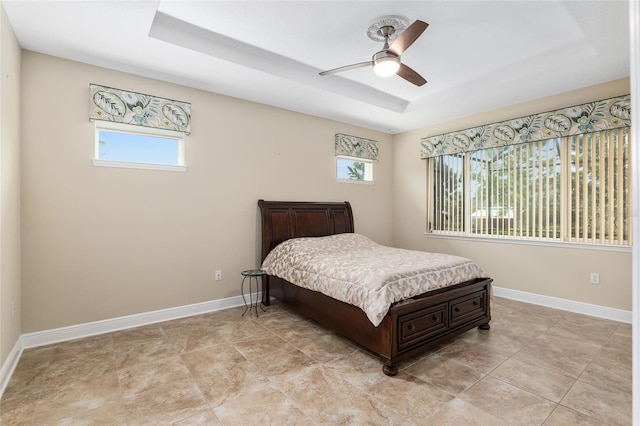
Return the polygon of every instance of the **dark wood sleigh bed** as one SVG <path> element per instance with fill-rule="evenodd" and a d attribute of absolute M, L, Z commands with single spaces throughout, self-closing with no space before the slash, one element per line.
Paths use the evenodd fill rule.
<path fill-rule="evenodd" d="M 492 278 L 480 278 L 431 291 L 393 304 L 379 326 L 375 327 L 360 308 L 337 300 L 318 292 L 300 287 L 276 276 L 266 275 L 263 279 L 263 304 L 269 305 L 271 296 L 278 299 L 296 311 L 312 319 L 380 356 L 383 361 L 383 372 L 390 376 L 397 375 L 399 361 L 408 358 L 475 327 L 489 330 L 490 312 L 490 290 Z M 301 237 L 315 237 L 354 232 L 354 222 L 351 207 L 348 202 L 335 203 L 311 202 L 284 202 L 259 200 L 262 228 L 262 262 L 272 249 L 285 240 Z"/>

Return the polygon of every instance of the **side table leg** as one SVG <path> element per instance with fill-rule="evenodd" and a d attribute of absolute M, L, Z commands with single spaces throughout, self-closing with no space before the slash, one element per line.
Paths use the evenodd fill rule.
<path fill-rule="evenodd" d="M 263 312 L 266 312 L 263 306 L 264 304 L 262 299 L 264 298 L 264 285 L 260 285 L 264 283 L 263 282 L 261 278 L 262 277 L 257 277 L 257 284 L 256 282 L 257 287 L 256 292 L 262 288 L 262 296 L 259 301 L 258 304 Z M 256 311 L 257 313 L 257 308 Z"/>
<path fill-rule="evenodd" d="M 257 308 L 259 304 L 258 295 L 258 281 L 257 277 L 251 277 L 253 278 L 250 282 L 255 281 L 256 291 L 255 290 L 256 298 L 256 302 L 254 306 L 253 303 L 251 307 L 255 310 L 256 316 L 257 318 L 258 316 L 258 312 Z"/>
<path fill-rule="evenodd" d="M 245 307 L 245 309 L 242 315 L 243 316 L 244 316 L 249 308 L 249 306 L 247 305 L 244 293 L 244 284 L 247 277 L 245 276 L 242 281 L 241 288 L 241 293 Z M 251 285 L 250 287 L 250 302 L 251 300 Z"/>

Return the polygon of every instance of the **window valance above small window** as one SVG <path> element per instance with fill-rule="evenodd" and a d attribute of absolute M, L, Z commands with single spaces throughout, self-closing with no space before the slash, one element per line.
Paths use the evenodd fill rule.
<path fill-rule="evenodd" d="M 353 136 L 339 133 L 335 135 L 335 152 L 336 156 L 340 155 L 344 156 L 360 158 L 372 160 L 377 160 L 378 156 L 378 142 L 373 140 Z"/>
<path fill-rule="evenodd" d="M 502 146 L 512 145 L 574 135 L 583 134 L 631 126 L 630 94 L 618 97 L 582 104 L 549 112 L 536 114 L 430 137 L 422 138 L 420 142 L 421 158 L 425 159 L 433 157 Z"/>
<path fill-rule="evenodd" d="M 191 104 L 186 102 L 172 100 L 145 94 L 139 93 L 92 84 L 90 84 L 90 119 L 108 121 L 160 129 L 165 129 L 190 134 L 190 124 Z"/>

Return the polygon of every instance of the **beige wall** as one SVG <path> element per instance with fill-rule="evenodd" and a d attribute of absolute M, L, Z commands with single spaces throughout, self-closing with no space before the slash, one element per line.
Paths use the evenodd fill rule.
<path fill-rule="evenodd" d="M 0 205 L 0 367 L 4 363 L 19 338 L 21 331 L 20 247 L 20 96 L 20 67 L 21 51 L 5 12 L 4 5 L 0 2 Z M 12 311 L 12 305 L 15 305 L 15 316 Z"/>
<path fill-rule="evenodd" d="M 31 332 L 239 295 L 240 271 L 259 265 L 259 246 L 257 199 L 282 200 L 351 201 L 358 231 L 385 245 L 392 242 L 391 204 L 392 158 L 391 136 L 348 125 L 163 82 L 65 60 L 23 50 L 22 75 L 22 189 L 23 257 L 22 261 L 23 333 Z M 89 84 L 94 83 L 192 102 L 192 134 L 186 137 L 186 156 L 189 170 L 185 173 L 96 167 L 90 162 L 94 151 L 94 125 L 88 120 Z M 380 160 L 375 164 L 373 185 L 337 183 L 335 179 L 334 133 L 346 133 L 380 141 Z M 224 270 L 221 283 L 213 280 L 216 268 Z"/>
<path fill-rule="evenodd" d="M 496 286 L 622 309 L 631 310 L 631 253 L 428 238 L 424 236 L 426 172 L 424 161 L 419 160 L 419 138 L 425 136 L 630 92 L 628 79 L 473 116 L 394 136 L 189 88 L 26 51 L 22 53 L 22 329 L 12 334 L 37 331 L 239 295 L 240 270 L 258 265 L 259 249 L 257 199 L 308 200 L 351 200 L 358 231 L 381 243 L 416 249 L 456 253 L 476 259 L 495 280 Z M 182 173 L 93 167 L 93 124 L 88 121 L 88 83 L 103 84 L 192 102 L 193 114 L 192 135 L 186 137 L 188 172 Z M 340 184 L 334 178 L 333 136 L 339 132 L 380 140 L 380 161 L 375 164 L 375 185 Z M 6 311 L 6 298 L 20 293 L 20 286 L 2 292 L 3 340 Z M 589 272 L 600 272 L 601 286 L 589 285 Z M 225 271 L 222 283 L 212 280 L 216 268 Z"/>
<path fill-rule="evenodd" d="M 463 118 L 394 136 L 393 223 L 394 245 L 406 248 L 453 253 L 469 257 L 480 263 L 494 280 L 494 286 L 631 311 L 632 273 L 631 252 L 613 252 L 609 251 L 483 242 L 445 238 L 432 238 L 425 236 L 426 200 L 426 162 L 419 159 L 419 142 L 420 138 L 530 114 L 629 93 L 630 89 L 628 78 L 609 83 L 545 98 L 531 102 Z M 591 285 L 589 279 L 591 271 L 600 273 L 600 286 Z"/>

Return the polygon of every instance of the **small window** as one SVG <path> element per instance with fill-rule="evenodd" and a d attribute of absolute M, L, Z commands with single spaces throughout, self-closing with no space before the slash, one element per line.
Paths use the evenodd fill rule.
<path fill-rule="evenodd" d="M 337 181 L 354 182 L 366 182 L 370 183 L 373 182 L 373 161 L 365 159 L 349 157 L 337 156 Z"/>
<path fill-rule="evenodd" d="M 95 157 L 93 161 L 94 165 L 100 166 L 162 170 L 181 171 L 186 171 L 184 156 L 184 142 L 182 133 L 167 130 L 155 129 L 116 123 L 96 121 L 95 142 Z"/>

